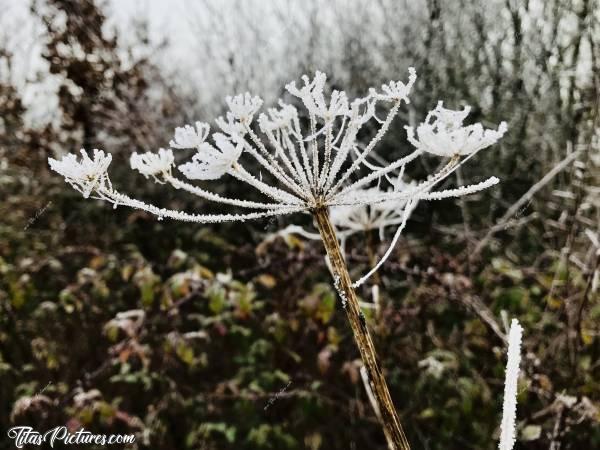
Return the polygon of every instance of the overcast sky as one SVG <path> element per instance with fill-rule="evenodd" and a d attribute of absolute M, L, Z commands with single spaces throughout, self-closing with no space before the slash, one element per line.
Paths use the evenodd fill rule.
<path fill-rule="evenodd" d="M 23 100 L 28 109 L 27 120 L 31 123 L 41 124 L 46 122 L 57 105 L 54 93 L 56 87 L 51 77 L 45 77 L 40 82 L 36 82 L 37 72 L 44 69 L 45 64 L 40 55 L 42 47 L 38 37 L 39 31 L 29 13 L 29 0 L 0 0 L 0 40 L 14 53 L 13 66 L 13 83 L 23 90 Z M 106 11 L 110 25 L 115 25 L 119 30 L 119 38 L 126 43 L 131 35 L 129 31 L 131 20 L 137 18 L 148 18 L 151 38 L 155 43 L 167 36 L 171 44 L 168 49 L 169 57 L 179 65 L 192 62 L 185 58 L 193 46 L 193 36 L 187 15 L 193 2 L 189 0 L 108 0 Z"/>
<path fill-rule="evenodd" d="M 126 33 L 127 28 L 132 18 L 140 17 L 148 19 L 151 33 L 153 38 L 159 40 L 165 36 L 169 36 L 170 40 L 174 43 L 181 44 L 189 43 L 190 35 L 190 29 L 188 20 L 186 14 L 193 6 L 193 0 L 109 0 L 107 11 L 109 15 L 121 29 Z"/>

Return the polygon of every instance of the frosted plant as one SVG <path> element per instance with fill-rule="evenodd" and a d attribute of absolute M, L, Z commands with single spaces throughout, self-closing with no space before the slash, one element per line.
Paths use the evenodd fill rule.
<path fill-rule="evenodd" d="M 315 221 L 326 250 L 329 262 L 349 320 L 380 410 L 385 433 L 391 448 L 407 450 L 409 446 L 396 413 L 347 269 L 329 213 L 341 207 L 367 208 L 377 214 L 379 225 L 399 224 L 392 245 L 373 269 L 353 285 L 359 285 L 383 264 L 402 231 L 411 212 L 418 202 L 467 195 L 497 184 L 498 179 L 493 177 L 476 184 L 438 191 L 434 188 L 462 164 L 482 149 L 494 144 L 506 132 L 506 124 L 500 124 L 497 131 L 484 129 L 480 124 L 463 126 L 468 110 L 453 111 L 437 106 L 415 130 L 408 129 L 409 141 L 415 148 L 405 156 L 380 166 L 372 163 L 378 158 L 375 149 L 396 117 L 402 105 L 409 102 L 409 94 L 416 80 L 416 71 L 410 67 L 408 82 L 393 81 L 369 92 L 366 96 L 350 101 L 343 91 L 326 92 L 326 74 L 317 71 L 313 78 L 302 76 L 302 86 L 290 82 L 285 88 L 303 104 L 306 114 L 302 116 L 294 106 L 280 102 L 278 107 L 259 114 L 263 100 L 248 93 L 225 98 L 230 111 L 215 121 L 221 132 L 210 133 L 210 125 L 200 122 L 177 129 L 169 147 L 185 153 L 186 149 L 196 151 L 189 161 L 177 167 L 187 180 L 236 180 L 264 197 L 259 201 L 227 197 L 190 183 L 174 174 L 175 156 L 172 150 L 161 150 L 156 154 L 131 155 L 131 167 L 147 177 L 207 200 L 247 211 L 213 214 L 190 213 L 163 208 L 126 196 L 113 187 L 107 173 L 111 157 L 96 149 L 92 161 L 83 149 L 81 161 L 70 153 L 59 160 L 49 159 L 50 166 L 83 195 L 146 211 L 159 217 L 198 223 L 214 223 L 245 220 L 303 212 L 311 214 Z M 427 153 L 446 158 L 441 168 L 424 180 L 408 184 L 400 183 L 405 166 Z M 363 146 L 358 140 L 359 131 L 370 122 L 379 126 L 374 136 Z M 375 117 L 376 108 L 388 110 L 383 121 Z M 346 216 L 346 225 L 355 224 L 357 217 L 353 213 Z M 258 128 L 254 123 L 258 113 Z"/>
<path fill-rule="evenodd" d="M 519 368 L 521 353 L 522 327 L 516 319 L 512 319 L 508 340 L 508 356 L 506 370 L 502 420 L 501 425 L 501 433 L 499 445 L 499 450 L 512 450 L 515 442 L 516 425 L 517 388 L 519 373 Z"/>

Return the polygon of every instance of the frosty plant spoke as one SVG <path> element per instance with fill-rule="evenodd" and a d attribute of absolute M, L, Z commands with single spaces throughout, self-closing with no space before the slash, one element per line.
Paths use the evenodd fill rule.
<path fill-rule="evenodd" d="M 230 111 L 215 121 L 220 132 L 212 132 L 209 124 L 201 122 L 176 128 L 168 149 L 131 155 L 130 167 L 154 181 L 220 205 L 243 210 L 208 214 L 173 210 L 146 203 L 118 192 L 111 183 L 108 172 L 112 157 L 101 150 L 94 149 L 91 156 L 83 149 L 80 158 L 70 153 L 59 159 L 49 158 L 49 165 L 86 198 L 90 197 L 145 211 L 158 217 L 198 223 L 237 222 L 303 212 L 313 214 L 319 233 L 291 226 L 287 230 L 323 240 L 335 282 L 367 374 L 370 389 L 379 411 L 384 433 L 392 450 L 408 450 L 409 446 L 387 387 L 380 364 L 354 289 L 385 264 L 418 202 L 468 195 L 488 188 L 500 181 L 493 176 L 480 183 L 434 192 L 434 187 L 481 150 L 497 142 L 507 130 L 506 123 L 501 123 L 496 130 L 483 128 L 481 124 L 462 125 L 469 113 L 468 107 L 456 111 L 445 108 L 440 101 L 417 128 L 406 127 L 408 141 L 414 148 L 409 154 L 389 163 L 381 160 L 374 151 L 405 105 L 416 80 L 416 70 L 409 68 L 408 81 L 391 81 L 378 89 L 370 89 L 365 97 L 349 101 L 345 92 L 327 89 L 325 73 L 316 72 L 313 78 L 303 76 L 300 88 L 292 81 L 285 88 L 305 109 L 309 124 L 302 126 L 296 107 L 280 102 L 278 107 L 259 114 L 263 100 L 248 93 L 225 98 Z M 365 276 L 353 284 L 340 248 L 346 238 L 356 232 L 377 229 L 382 237 L 385 227 L 396 227 L 391 244 L 383 256 Z M 176 178 L 176 170 L 190 180 L 242 183 L 269 200 L 231 198 Z M 444 166 L 423 180 L 403 181 L 408 164 L 425 154 L 446 158 Z M 377 127 L 374 137 L 364 145 L 359 143 L 358 134 L 367 125 Z M 191 152 L 189 160 L 175 167 L 178 153 Z M 388 110 L 384 120 L 377 119 L 375 112 L 378 105 Z M 369 158 L 376 158 L 377 165 L 370 163 Z M 258 127 L 254 120 L 258 113 Z"/>
<path fill-rule="evenodd" d="M 257 202 L 228 198 L 201 188 L 190 184 L 171 176 L 166 176 L 166 181 L 177 189 L 181 189 L 205 199 L 220 203 L 246 208 L 267 209 L 275 209 L 284 208 L 290 206 L 294 206 L 294 204 L 266 203 Z"/>

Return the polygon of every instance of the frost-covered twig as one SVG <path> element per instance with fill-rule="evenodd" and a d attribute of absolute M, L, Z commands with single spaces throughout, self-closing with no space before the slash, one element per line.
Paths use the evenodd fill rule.
<path fill-rule="evenodd" d="M 580 155 L 582 151 L 574 151 L 556 165 L 511 206 L 497 222 L 478 243 L 473 251 L 470 255 L 470 259 L 476 257 L 485 247 L 489 241 L 498 230 L 505 229 L 506 225 L 511 221 L 521 208 L 529 202 L 537 192 L 541 189 Z"/>
<path fill-rule="evenodd" d="M 499 445 L 499 450 L 512 450 L 516 439 L 516 420 L 517 390 L 521 352 L 522 328 L 517 320 L 513 319 L 511 323 L 508 339 L 508 356 L 506 369 L 504 395 L 502 420 L 501 425 L 501 433 Z"/>

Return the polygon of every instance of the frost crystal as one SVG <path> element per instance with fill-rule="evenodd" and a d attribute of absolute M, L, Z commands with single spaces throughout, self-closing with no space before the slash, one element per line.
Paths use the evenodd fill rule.
<path fill-rule="evenodd" d="M 212 143 L 208 142 L 210 126 L 201 122 L 176 128 L 170 149 L 197 149 L 196 155 L 178 168 L 189 180 L 216 180 L 228 175 L 228 182 L 241 183 L 265 198 L 255 201 L 226 197 L 204 188 L 190 184 L 172 174 L 173 151 L 161 149 L 158 153 L 132 154 L 131 167 L 143 175 L 209 201 L 248 210 L 244 213 L 194 214 L 161 208 L 129 197 L 114 189 L 106 172 L 112 157 L 96 149 L 92 160 L 83 150 L 81 161 L 71 154 L 57 160 L 49 158 L 49 166 L 86 197 L 91 195 L 113 203 L 143 210 L 162 218 L 202 223 L 247 220 L 330 208 L 336 225 L 344 236 L 358 230 L 397 226 L 392 245 L 396 243 L 412 211 L 419 202 L 466 195 L 486 189 L 499 181 L 493 176 L 479 183 L 440 191 L 434 188 L 480 150 L 495 143 L 506 132 L 506 123 L 501 123 L 497 130 L 484 130 L 481 124 L 462 126 L 470 109 L 455 111 L 443 108 L 441 101 L 416 130 L 408 127 L 408 140 L 416 147 L 410 153 L 389 162 L 377 154 L 377 147 L 399 113 L 416 81 L 416 71 L 410 67 L 407 81 L 393 81 L 383 85 L 380 91 L 371 88 L 368 95 L 350 101 L 344 91 L 327 89 L 325 73 L 315 72 L 313 79 L 303 75 L 300 88 L 293 82 L 286 85 L 287 92 L 300 100 L 306 111 L 302 114 L 293 106 L 279 102 L 279 106 L 259 115 L 258 128 L 252 124 L 262 105 L 262 100 L 248 93 L 225 98 L 230 111 L 215 121 L 221 132 L 212 133 Z M 448 158 L 437 172 L 422 180 L 406 184 L 401 181 L 407 165 L 419 158 L 425 152 Z M 367 127 L 376 131 L 368 142 L 359 142 L 359 133 Z M 391 246 L 374 269 L 354 284 L 361 284 L 392 252 Z M 384 119 L 375 117 L 375 110 L 388 109 Z"/>
<path fill-rule="evenodd" d="M 205 123 L 197 121 L 195 124 L 195 128 L 189 125 L 185 125 L 184 127 L 177 127 L 175 130 L 174 139 L 169 142 L 170 148 L 179 149 L 187 149 L 198 148 L 207 138 L 211 127 Z"/>
<path fill-rule="evenodd" d="M 334 287 L 338 293 L 342 301 L 342 307 L 345 309 L 347 305 L 348 301 L 347 297 L 344 291 L 341 287 L 340 276 L 336 274 L 334 277 Z"/>

